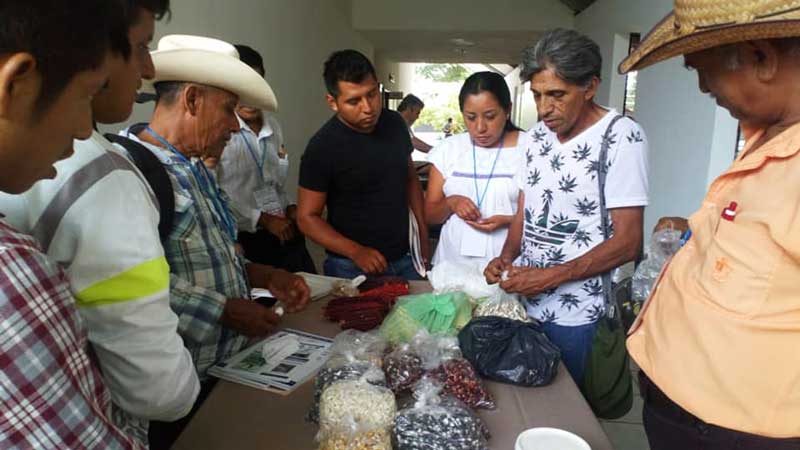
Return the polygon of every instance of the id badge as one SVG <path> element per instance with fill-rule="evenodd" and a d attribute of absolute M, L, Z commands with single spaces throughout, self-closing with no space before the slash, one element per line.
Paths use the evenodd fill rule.
<path fill-rule="evenodd" d="M 281 201 L 275 188 L 271 185 L 262 189 L 256 190 L 254 193 L 255 200 L 258 208 L 262 211 L 271 213 L 277 211 L 283 211 L 283 207 Z"/>

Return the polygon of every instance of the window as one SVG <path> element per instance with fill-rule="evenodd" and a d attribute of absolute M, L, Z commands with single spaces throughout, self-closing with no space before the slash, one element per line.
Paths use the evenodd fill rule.
<path fill-rule="evenodd" d="M 627 74 L 625 83 L 624 115 L 632 115 L 635 111 L 636 98 L 637 80 L 637 71 L 632 71 Z M 629 47 L 628 54 L 632 53 L 638 46 L 641 40 L 641 37 L 639 33 L 631 33 L 629 39 Z"/>

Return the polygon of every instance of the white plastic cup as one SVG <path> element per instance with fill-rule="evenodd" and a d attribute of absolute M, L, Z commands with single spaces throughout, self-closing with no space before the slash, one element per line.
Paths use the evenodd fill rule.
<path fill-rule="evenodd" d="M 586 441 L 574 434 L 561 429 L 551 428 L 532 428 L 521 433 L 518 437 L 515 446 L 515 450 L 592 450 Z"/>

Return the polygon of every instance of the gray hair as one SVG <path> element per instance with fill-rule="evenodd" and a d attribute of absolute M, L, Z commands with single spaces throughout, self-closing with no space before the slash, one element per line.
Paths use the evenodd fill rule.
<path fill-rule="evenodd" d="M 535 75 L 547 69 L 553 70 L 559 78 L 569 83 L 580 86 L 588 86 L 594 77 L 601 78 L 602 60 L 599 46 L 589 38 L 573 30 L 561 29 L 555 29 L 547 32 L 535 45 L 527 47 L 523 52 L 520 77 L 523 82 L 528 81 Z"/>
<path fill-rule="evenodd" d="M 165 81 L 163 82 L 157 82 L 154 86 L 156 94 L 156 104 L 162 104 L 168 106 L 173 105 L 188 83 L 181 81 Z"/>

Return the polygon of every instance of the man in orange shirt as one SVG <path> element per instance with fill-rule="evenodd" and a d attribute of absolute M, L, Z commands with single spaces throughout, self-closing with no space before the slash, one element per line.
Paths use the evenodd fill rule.
<path fill-rule="evenodd" d="M 800 282 L 800 81 L 800 1 L 753 0 L 676 0 L 674 9 L 620 66 L 621 73 L 639 69 L 683 53 L 687 68 L 697 71 L 700 90 L 710 95 L 741 122 L 748 144 L 729 170 L 720 176 L 711 186 L 699 210 L 688 219 L 692 235 L 665 270 L 627 339 L 630 353 L 641 368 L 641 389 L 645 401 L 644 422 L 652 450 L 681 449 L 800 449 Z"/>

